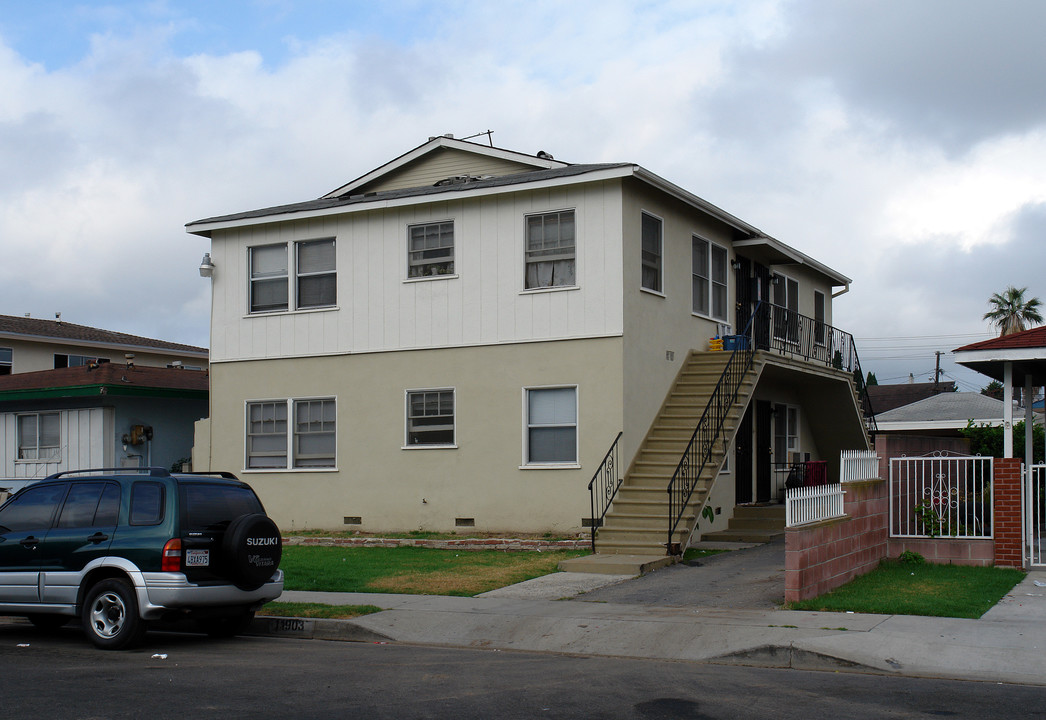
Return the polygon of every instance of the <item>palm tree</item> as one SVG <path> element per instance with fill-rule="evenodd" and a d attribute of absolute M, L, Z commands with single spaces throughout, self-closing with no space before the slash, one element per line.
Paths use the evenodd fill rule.
<path fill-rule="evenodd" d="M 991 310 L 983 316 L 983 320 L 988 320 L 1000 329 L 1000 337 L 1025 330 L 1028 323 L 1039 324 L 1043 323 L 1043 318 L 1039 311 L 1042 304 L 1038 297 L 1025 300 L 1026 287 L 1018 289 L 1010 285 L 1003 293 L 994 293 L 988 301 Z"/>

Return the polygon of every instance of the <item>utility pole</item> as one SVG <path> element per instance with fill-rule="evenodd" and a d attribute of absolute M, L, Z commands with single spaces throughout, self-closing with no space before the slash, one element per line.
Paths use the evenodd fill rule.
<path fill-rule="evenodd" d="M 940 351 L 935 351 L 936 359 L 936 365 L 934 379 L 934 387 L 933 394 L 935 395 L 939 394 L 939 381 L 941 372 L 940 365 L 940 358 L 943 353 Z"/>

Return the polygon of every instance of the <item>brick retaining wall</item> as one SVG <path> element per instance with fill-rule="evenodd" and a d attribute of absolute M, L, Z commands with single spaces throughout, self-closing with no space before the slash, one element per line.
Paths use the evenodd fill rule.
<path fill-rule="evenodd" d="M 818 596 L 874 569 L 887 554 L 888 540 L 888 516 L 887 483 L 881 480 L 843 484 L 845 517 L 786 529 L 786 544 L 785 602 L 794 602 Z"/>

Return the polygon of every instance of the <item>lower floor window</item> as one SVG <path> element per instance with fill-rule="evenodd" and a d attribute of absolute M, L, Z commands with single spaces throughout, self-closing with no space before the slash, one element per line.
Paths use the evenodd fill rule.
<path fill-rule="evenodd" d="M 560 387 L 556 388 L 535 388 L 526 390 L 526 446 L 524 455 L 527 464 L 577 463 L 577 387 Z"/>
<path fill-rule="evenodd" d="M 247 469 L 273 469 L 335 467 L 336 427 L 336 406 L 335 399 L 292 399 L 247 403 L 246 464 Z M 288 431 L 288 418 L 293 418 L 292 432 Z"/>
<path fill-rule="evenodd" d="M 446 446 L 455 444 L 455 395 L 452 389 L 407 391 L 407 446 Z"/>
<path fill-rule="evenodd" d="M 60 460 L 60 413 L 32 413 L 18 416 L 17 426 L 18 430 L 18 460 L 28 460 L 55 461 Z"/>

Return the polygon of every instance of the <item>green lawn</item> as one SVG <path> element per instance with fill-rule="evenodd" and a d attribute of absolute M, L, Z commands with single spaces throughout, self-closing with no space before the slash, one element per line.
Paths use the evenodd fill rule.
<path fill-rule="evenodd" d="M 918 615 L 966 618 L 979 618 L 1026 576 L 1024 572 L 1015 569 L 886 561 L 875 570 L 817 598 L 790 604 L 788 609 L 803 610 Z"/>
<path fill-rule="evenodd" d="M 471 596 L 557 571 L 558 562 L 583 555 L 587 551 L 519 552 L 491 551 L 460 551 L 409 547 L 387 548 L 352 548 L 301 546 L 284 546 L 281 567 L 285 574 L 285 590 L 392 593 Z"/>

